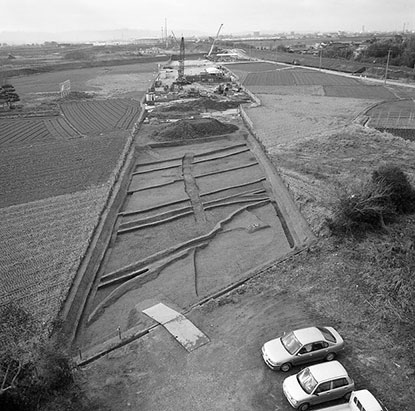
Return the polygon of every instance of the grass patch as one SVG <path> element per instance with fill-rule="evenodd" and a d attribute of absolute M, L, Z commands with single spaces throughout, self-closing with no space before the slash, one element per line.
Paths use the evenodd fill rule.
<path fill-rule="evenodd" d="M 415 345 L 415 327 L 413 320 L 415 313 L 415 278 L 413 274 L 415 270 L 415 238 L 413 234 L 415 227 L 415 216 L 405 216 L 388 227 L 388 231 L 381 234 L 372 232 L 359 241 L 349 238 L 340 241 L 335 237 L 322 238 L 314 247 L 270 269 L 258 279 L 266 289 L 284 290 L 302 300 L 316 319 L 323 324 L 336 326 L 345 339 L 347 348 L 341 359 L 355 380 L 358 389 L 368 388 L 391 410 L 412 411 L 415 392 L 415 355 L 413 349 Z"/>

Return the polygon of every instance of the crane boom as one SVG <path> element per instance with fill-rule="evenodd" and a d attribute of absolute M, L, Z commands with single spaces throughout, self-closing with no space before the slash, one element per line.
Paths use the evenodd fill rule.
<path fill-rule="evenodd" d="M 218 38 L 220 32 L 222 28 L 223 24 L 221 24 L 218 30 L 215 38 L 212 43 L 209 53 L 208 52 L 207 57 L 211 57 L 210 56 L 212 53 L 214 46 L 215 43 Z"/>
<path fill-rule="evenodd" d="M 179 43 L 173 31 L 171 31 L 173 38 L 176 44 L 179 45 Z"/>

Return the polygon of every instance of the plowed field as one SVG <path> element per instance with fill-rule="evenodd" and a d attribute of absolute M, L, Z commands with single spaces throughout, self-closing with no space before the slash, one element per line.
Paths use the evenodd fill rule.
<path fill-rule="evenodd" d="M 8 147 L 0 150 L 0 208 L 78 191 L 87 189 L 92 186 L 105 183 L 113 170 L 124 147 L 129 132 L 120 132 L 115 135 L 108 135 L 94 138 L 70 140 L 69 141 L 61 140 L 28 146 Z"/>
<path fill-rule="evenodd" d="M 112 99 L 108 100 L 97 100 L 65 103 L 61 105 L 62 112 L 67 121 L 77 130 L 83 134 L 95 134 L 118 129 L 121 130 L 127 130 L 132 127 L 138 116 L 141 110 L 139 103 L 132 100 L 120 99 Z"/>
<path fill-rule="evenodd" d="M 271 86 L 275 85 L 290 86 L 303 86 L 324 85 L 322 86 L 331 85 L 339 86 L 342 85 L 346 86 L 349 85 L 357 85 L 360 83 L 357 79 L 323 73 L 318 71 L 302 69 L 283 69 L 283 70 L 259 72 L 250 72 L 245 79 L 243 83 L 245 87 L 267 85 Z"/>
<path fill-rule="evenodd" d="M 398 129 L 400 128 L 415 129 L 415 102 L 411 99 L 407 99 L 405 100 L 401 100 L 386 102 L 377 105 L 366 112 L 366 113 L 369 118 L 368 126 L 378 128 L 394 128 Z"/>
<path fill-rule="evenodd" d="M 0 209 L 0 307 L 12 301 L 17 301 L 27 310 L 34 314 L 38 320 L 49 323 L 55 319 L 77 270 L 81 258 L 85 252 L 91 236 L 99 217 L 99 213 L 105 203 L 108 192 L 108 187 L 88 190 L 69 195 L 64 195 Z M 42 180 L 35 181 L 29 179 L 34 185 L 42 184 Z M 6 200 L 3 192 L 0 196 L 3 205 Z M 3 189 L 3 180 L 0 185 Z"/>

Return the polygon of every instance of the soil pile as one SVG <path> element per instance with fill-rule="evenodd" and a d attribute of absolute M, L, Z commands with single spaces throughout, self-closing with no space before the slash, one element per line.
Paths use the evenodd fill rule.
<path fill-rule="evenodd" d="M 199 99 L 193 99 L 189 101 L 179 102 L 176 103 L 158 107 L 154 112 L 160 112 L 164 113 L 169 112 L 187 112 L 192 111 L 205 112 L 209 110 L 216 111 L 223 111 L 229 109 L 236 108 L 242 103 L 247 102 L 244 100 L 221 100 L 208 97 L 204 97 Z"/>
<path fill-rule="evenodd" d="M 238 127 L 232 124 L 225 124 L 215 119 L 208 118 L 206 119 L 180 120 L 173 124 L 167 126 L 153 134 L 154 139 L 158 141 L 165 141 L 188 140 L 203 137 L 232 133 L 238 129 Z"/>

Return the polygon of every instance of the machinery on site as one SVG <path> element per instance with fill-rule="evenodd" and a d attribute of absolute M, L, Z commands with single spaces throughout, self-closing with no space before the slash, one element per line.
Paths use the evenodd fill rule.
<path fill-rule="evenodd" d="M 174 32 L 172 31 L 171 31 L 174 42 L 174 46 L 180 47 L 179 43 L 176 37 Z"/>
<path fill-rule="evenodd" d="M 223 26 L 223 24 L 221 24 L 217 32 L 216 36 L 213 41 L 210 49 L 207 55 L 206 54 L 206 58 L 210 58 L 214 48 L 215 43 L 217 40 L 219 36 L 221 30 Z"/>
<path fill-rule="evenodd" d="M 180 45 L 179 64 L 178 73 L 178 77 L 175 83 L 182 85 L 185 84 L 190 84 L 190 83 L 186 78 L 184 73 L 185 57 L 185 50 L 184 37 L 182 37 L 181 40 Z"/>

